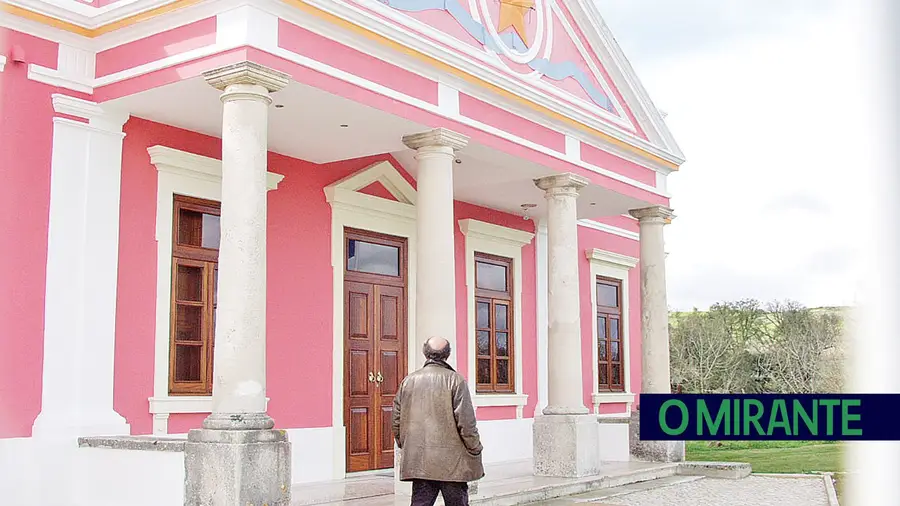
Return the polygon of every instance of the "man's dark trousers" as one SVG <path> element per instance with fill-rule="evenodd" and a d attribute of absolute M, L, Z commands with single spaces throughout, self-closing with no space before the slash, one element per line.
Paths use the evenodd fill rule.
<path fill-rule="evenodd" d="M 468 506 L 468 484 L 464 482 L 448 482 L 425 480 L 413 480 L 412 487 L 412 491 L 411 506 L 433 506 L 439 493 L 443 496 L 445 506 Z"/>

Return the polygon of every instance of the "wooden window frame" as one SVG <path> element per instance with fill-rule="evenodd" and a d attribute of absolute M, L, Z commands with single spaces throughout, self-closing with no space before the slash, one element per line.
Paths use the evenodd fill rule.
<path fill-rule="evenodd" d="M 514 292 L 513 259 L 484 253 L 476 251 L 474 255 L 475 289 L 475 329 L 473 346 L 475 347 L 475 368 L 474 375 L 476 387 L 476 394 L 516 394 L 515 343 L 515 309 L 513 297 Z M 503 266 L 506 270 L 506 291 L 502 292 L 478 288 L 478 262 Z M 497 331 L 495 322 L 497 305 L 504 305 L 508 306 L 507 319 L 507 356 L 498 358 L 496 350 L 496 335 Z M 491 383 L 480 383 L 478 376 L 478 360 L 491 360 Z M 483 355 L 478 353 L 477 335 L 480 330 L 489 332 L 490 355 Z M 489 326 L 485 328 L 478 327 L 477 308 L 479 303 L 487 303 L 489 307 Z M 497 384 L 497 361 L 505 360 L 508 365 L 508 384 Z"/>
<path fill-rule="evenodd" d="M 624 337 L 623 332 L 624 327 L 623 320 L 623 286 L 622 280 L 600 276 L 596 276 L 593 288 L 596 292 L 599 285 L 614 286 L 617 291 L 617 297 L 616 306 L 607 306 L 601 305 L 601 301 L 597 298 L 595 309 L 595 319 L 605 318 L 604 339 L 600 339 L 600 329 L 598 324 L 596 340 L 598 365 L 597 384 L 598 393 L 625 393 Z M 609 339 L 612 320 L 618 321 L 617 339 L 613 340 Z M 612 361 L 612 349 L 611 342 L 618 342 L 618 361 Z M 601 357 L 605 355 L 600 353 L 601 344 L 605 342 L 606 360 Z M 605 368 L 608 383 L 601 383 L 602 372 Z M 614 378 L 613 365 L 618 365 L 619 373 L 618 378 Z M 616 384 L 615 379 L 619 380 Z"/>
<path fill-rule="evenodd" d="M 171 277 L 168 394 L 172 396 L 183 396 L 212 395 L 215 321 L 217 279 L 219 250 L 215 249 L 179 244 L 179 221 L 183 210 L 219 216 L 221 212 L 220 202 L 175 194 L 173 198 Z M 178 267 L 182 265 L 203 268 L 202 299 L 199 304 L 203 309 L 201 328 L 201 339 L 199 343 L 177 340 L 177 306 L 186 302 L 178 300 Z M 200 381 L 176 381 L 176 353 L 178 346 L 197 346 L 201 348 Z"/>

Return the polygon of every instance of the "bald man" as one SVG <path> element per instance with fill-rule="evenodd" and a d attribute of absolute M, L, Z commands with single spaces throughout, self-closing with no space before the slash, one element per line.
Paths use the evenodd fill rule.
<path fill-rule="evenodd" d="M 394 437 L 402 454 L 400 465 L 400 480 L 412 482 L 411 506 L 433 506 L 440 492 L 446 506 L 468 506 L 468 483 L 482 478 L 484 473 L 481 455 L 482 449 L 469 389 L 465 379 L 446 362 L 451 352 L 450 343 L 444 338 L 432 337 L 422 346 L 426 361 L 424 367 L 410 374 L 402 381 L 394 400 L 392 421 Z"/>

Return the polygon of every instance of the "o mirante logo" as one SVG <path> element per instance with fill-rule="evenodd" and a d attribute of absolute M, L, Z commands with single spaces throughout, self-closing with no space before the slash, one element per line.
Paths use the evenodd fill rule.
<path fill-rule="evenodd" d="M 900 395 L 861 394 L 853 395 L 831 394 L 815 395 L 805 394 L 789 395 L 773 394 L 751 395 L 641 394 L 639 407 L 641 440 L 894 440 L 900 440 L 900 431 L 892 421 L 900 409 Z"/>

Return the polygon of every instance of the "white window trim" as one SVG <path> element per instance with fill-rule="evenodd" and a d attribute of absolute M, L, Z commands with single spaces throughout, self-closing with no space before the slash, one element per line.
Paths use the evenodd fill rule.
<path fill-rule="evenodd" d="M 630 414 L 632 405 L 635 397 L 631 389 L 630 340 L 629 273 L 638 264 L 638 259 L 612 252 L 596 249 L 588 249 L 585 254 L 590 263 L 591 294 L 592 362 L 592 400 L 594 413 L 598 415 L 600 404 L 626 403 L 626 414 Z M 621 296 L 622 304 L 621 329 L 623 345 L 622 356 L 624 383 L 624 392 L 608 393 L 599 393 L 598 388 L 599 373 L 598 366 L 598 335 L 596 312 L 597 298 L 595 285 L 597 277 L 602 277 L 614 279 L 621 281 Z"/>
<path fill-rule="evenodd" d="M 343 479 L 346 475 L 345 455 L 344 398 L 344 228 L 348 227 L 407 238 L 407 344 L 408 371 L 415 368 L 416 351 L 415 346 L 416 313 L 415 308 L 416 278 L 416 191 L 389 161 L 381 161 L 323 188 L 332 212 L 331 245 L 331 259 L 333 274 L 333 374 L 332 393 L 334 438 L 333 447 L 333 479 Z M 380 183 L 398 200 L 394 201 L 359 192 L 374 182 Z"/>
<path fill-rule="evenodd" d="M 170 329 L 172 228 L 174 198 L 176 194 L 221 202 L 221 161 L 163 146 L 158 145 L 147 148 L 151 162 L 158 170 L 157 206 L 156 215 L 157 267 L 156 311 L 153 397 L 149 398 L 150 411 L 153 415 L 153 434 L 168 434 L 168 415 L 175 413 L 211 413 L 212 396 L 168 396 Z M 276 190 L 284 175 L 267 172 L 267 185 L 269 190 Z"/>
<path fill-rule="evenodd" d="M 523 389 L 522 300 L 523 283 L 522 272 L 522 248 L 532 241 L 535 234 L 472 219 L 459 220 L 459 226 L 465 237 L 467 302 L 468 310 L 467 330 L 468 334 L 468 380 L 475 407 L 502 406 L 516 406 L 516 418 L 521 418 L 528 398 Z M 475 252 L 505 257 L 512 259 L 513 304 L 514 312 L 513 316 L 515 380 L 515 394 L 476 394 L 476 385 L 477 381 L 475 372 L 476 354 L 475 329 Z"/>

